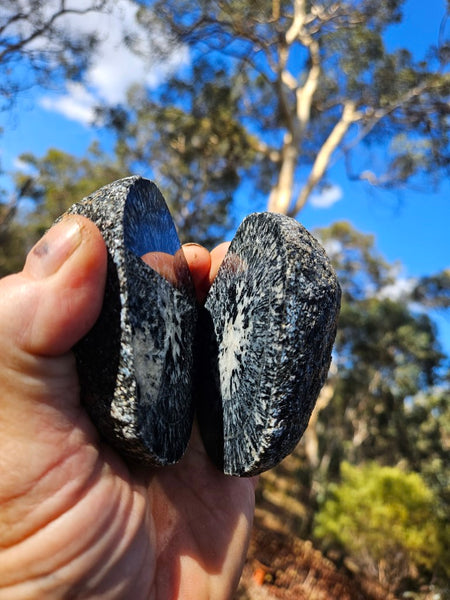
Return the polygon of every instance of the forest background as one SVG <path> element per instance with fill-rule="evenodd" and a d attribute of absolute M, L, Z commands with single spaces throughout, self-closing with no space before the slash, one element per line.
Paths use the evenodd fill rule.
<path fill-rule="evenodd" d="M 441 0 L 350 0 L 346 1 L 274 0 L 201 0 L 194 5 L 186 0 L 50 0 L 0 0 L 0 92 L 2 132 L 2 194 L 0 202 L 0 276 L 21 268 L 27 250 L 65 208 L 102 185 L 135 172 L 154 179 L 164 193 L 183 241 L 193 240 L 210 246 L 232 236 L 237 224 L 249 212 L 269 209 L 301 220 L 322 242 L 335 265 L 344 294 L 333 365 L 306 433 L 293 458 L 263 478 L 258 501 L 287 522 L 291 533 L 312 543 L 335 560 L 378 580 L 389 592 L 408 598 L 444 598 L 448 591 L 449 568 L 450 342 L 449 193 L 450 46 L 447 23 L 450 5 Z"/>

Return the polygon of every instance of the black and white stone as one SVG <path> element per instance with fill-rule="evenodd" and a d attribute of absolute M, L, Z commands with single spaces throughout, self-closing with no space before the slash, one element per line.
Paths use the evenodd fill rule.
<path fill-rule="evenodd" d="M 75 205 L 68 212 L 88 216 L 100 229 L 108 250 L 108 268 L 104 301 L 100 317 L 91 331 L 74 349 L 78 365 L 82 399 L 93 421 L 105 438 L 125 456 L 152 466 L 176 463 L 185 451 L 191 432 L 195 402 L 201 434 L 209 456 L 228 475 L 251 476 L 274 466 L 293 449 L 303 433 L 328 370 L 340 301 L 340 289 L 333 270 L 320 244 L 297 222 L 284 216 L 267 213 L 250 215 L 239 228 L 202 309 L 196 306 L 191 278 L 169 211 L 156 185 L 136 176 L 111 183 Z M 147 254 L 153 269 L 140 259 Z M 197 316 L 199 325 L 194 345 Z M 192 390 L 194 370 L 197 378 Z"/>
<path fill-rule="evenodd" d="M 125 455 L 147 464 L 162 465 L 177 462 L 184 453 L 190 437 L 194 411 L 192 396 L 193 350 L 197 311 L 190 275 L 170 213 L 158 188 L 150 181 L 137 177 L 131 177 L 109 184 L 70 208 L 69 213 L 84 215 L 94 222 L 101 231 L 108 250 L 108 268 L 104 301 L 100 317 L 91 331 L 74 349 L 79 373 L 82 399 L 96 427 L 110 443 Z M 177 281 L 169 281 L 142 261 L 140 257 L 150 252 L 169 258 Z"/>
<path fill-rule="evenodd" d="M 196 395 L 200 431 L 207 451 L 215 464 L 227 474 L 239 476 L 255 475 L 274 466 L 293 450 L 303 433 L 328 372 L 340 303 L 340 289 L 334 272 L 322 247 L 297 221 L 281 215 L 262 213 L 248 216 L 237 231 L 201 312 L 198 325 Z"/>

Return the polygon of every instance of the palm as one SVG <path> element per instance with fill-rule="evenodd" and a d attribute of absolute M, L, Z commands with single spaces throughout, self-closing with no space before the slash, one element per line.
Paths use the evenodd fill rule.
<path fill-rule="evenodd" d="M 237 582 L 245 555 L 254 507 L 254 481 L 250 479 L 238 479 L 225 476 L 212 465 L 205 453 L 195 431 L 189 449 L 178 465 L 148 471 L 135 467 L 128 470 L 119 459 L 108 451 L 106 460 L 108 477 L 103 481 L 99 481 L 99 486 L 105 485 L 105 503 L 110 502 L 111 484 L 108 480 L 111 466 L 114 472 L 115 484 L 123 498 L 117 501 L 117 507 L 126 502 L 129 506 L 128 514 L 118 513 L 112 517 L 122 524 L 124 535 L 129 541 L 118 561 L 124 565 L 124 578 L 129 561 L 141 566 L 142 570 L 136 569 L 130 587 L 125 597 L 198 599 L 205 598 L 229 598 Z"/>
<path fill-rule="evenodd" d="M 254 486 L 252 480 L 226 477 L 209 462 L 195 433 L 191 445 L 185 457 L 178 465 L 153 472 L 148 490 L 153 508 L 153 520 L 158 543 L 159 560 L 157 577 L 160 584 L 168 585 L 170 592 L 162 595 L 169 598 L 176 594 L 177 581 L 184 592 L 179 597 L 206 598 L 228 598 L 239 574 L 245 554 L 254 506 Z M 194 578 L 196 583 L 189 597 L 189 590 Z M 210 591 L 216 589 L 217 596 Z"/>
<path fill-rule="evenodd" d="M 8 545 L 14 550 L 19 545 L 29 558 L 29 565 L 21 559 L 21 568 L 24 572 L 32 565 L 35 572 L 59 571 L 64 566 L 59 587 L 54 591 L 55 578 L 45 579 L 44 596 L 57 598 L 79 587 L 81 598 L 100 597 L 104 598 L 219 599 L 229 598 L 235 586 L 244 559 L 254 506 L 254 484 L 252 480 L 226 477 L 209 462 L 195 431 L 188 451 L 177 465 L 149 470 L 126 465 L 119 456 L 101 441 L 79 402 L 74 383 L 77 377 L 72 356 L 39 359 L 48 375 L 30 409 L 27 422 L 22 419 L 23 436 L 15 441 L 16 452 L 3 454 L 0 501 L 13 504 L 16 517 L 12 524 L 0 509 L 0 538 L 7 549 L 0 552 L 0 598 L 16 598 L 9 587 L 2 597 L 2 586 L 10 580 L 11 568 L 8 562 Z M 14 412 L 17 400 L 12 397 L 11 407 L 5 402 L 9 415 L 19 423 L 20 416 Z M 61 393 L 60 373 L 66 381 L 64 398 L 57 398 Z M 18 381 L 17 396 L 27 383 Z M 42 548 L 52 549 L 51 556 L 43 555 Z M 29 515 L 28 506 L 40 506 Z M 39 537 L 39 545 L 33 546 L 33 537 Z M 41 589 L 37 595 L 28 597 L 43 597 Z M 0 368 L 0 384 L 4 382 Z"/>

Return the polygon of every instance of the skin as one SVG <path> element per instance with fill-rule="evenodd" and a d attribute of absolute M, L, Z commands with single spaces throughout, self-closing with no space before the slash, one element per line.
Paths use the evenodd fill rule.
<path fill-rule="evenodd" d="M 255 479 L 228 478 L 213 467 L 205 453 L 195 427 L 186 456 L 175 466 L 150 470 L 127 465 L 99 436 L 79 402 L 79 386 L 72 347 L 93 325 L 101 308 L 106 268 L 106 250 L 98 229 L 85 218 L 73 215 L 51 229 L 29 254 L 22 272 L 0 280 L 0 492 L 0 600 L 123 598 L 165 600 L 220 600 L 232 597 L 244 562 L 253 515 Z M 224 246 L 210 253 L 198 245 L 186 245 L 185 252 L 199 300 L 204 299 L 224 254 Z"/>

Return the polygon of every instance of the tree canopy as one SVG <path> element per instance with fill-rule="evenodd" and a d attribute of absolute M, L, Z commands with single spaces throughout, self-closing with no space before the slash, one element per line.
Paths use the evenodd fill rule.
<path fill-rule="evenodd" d="M 194 5 L 184 0 L 141 2 L 141 19 L 151 28 L 156 22 L 162 24 L 176 39 L 190 46 L 194 66 L 169 82 L 172 91 L 183 89 L 181 98 L 171 98 L 172 103 L 195 117 L 195 97 L 200 82 L 217 80 L 219 87 L 227 86 L 227 93 L 210 99 L 228 112 L 230 121 L 239 125 L 254 153 L 252 157 L 253 179 L 270 191 L 268 209 L 295 216 L 301 210 L 314 190 L 329 183 L 326 175 L 337 158 L 344 158 L 349 177 L 384 187 L 397 187 L 423 179 L 433 185 L 449 172 L 449 108 L 450 74 L 448 70 L 449 43 L 442 34 L 425 57 L 416 57 L 409 48 L 390 49 L 386 42 L 386 32 L 391 25 L 401 23 L 404 0 L 357 0 L 312 2 L 308 0 L 263 0 L 257 3 L 238 0 L 201 0 Z M 185 136 L 185 147 L 194 146 L 197 140 L 187 126 L 178 133 Z M 219 137 L 224 140 L 228 133 L 225 127 Z M 377 162 L 373 161 L 371 149 L 376 150 Z M 241 169 L 246 170 L 244 152 Z M 163 95 L 166 108 L 168 96 Z"/>
<path fill-rule="evenodd" d="M 416 290 L 422 286 L 421 280 L 411 280 L 408 290 L 397 296 L 392 287 L 395 268 L 376 252 L 374 236 L 358 233 L 348 222 L 340 222 L 315 232 L 328 250 L 342 287 L 342 304 L 335 347 L 334 364 L 325 393 L 327 400 L 319 404 L 320 415 L 309 435 L 316 434 L 315 456 L 309 456 L 310 462 L 325 479 L 336 476 L 343 458 L 355 464 L 375 459 L 386 465 L 406 464 L 410 469 L 429 473 L 430 481 L 439 486 L 444 498 L 448 493 L 448 482 L 434 480 L 436 473 L 448 459 L 447 430 L 450 415 L 443 399 L 450 396 L 447 372 L 450 365 L 440 345 L 436 328 L 428 308 L 428 300 L 419 304 Z M 421 449 L 427 447 L 426 458 Z"/>

